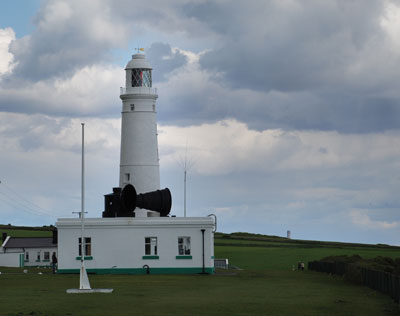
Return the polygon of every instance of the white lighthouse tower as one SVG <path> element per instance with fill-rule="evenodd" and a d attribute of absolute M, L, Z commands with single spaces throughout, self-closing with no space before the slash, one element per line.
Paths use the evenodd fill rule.
<path fill-rule="evenodd" d="M 158 151 L 157 132 L 156 109 L 157 90 L 152 87 L 152 68 L 146 59 L 144 54 L 134 54 L 125 69 L 126 73 L 126 83 L 125 88 L 121 88 L 122 110 L 121 142 L 120 165 L 120 173 L 119 184 L 122 189 L 128 184 L 132 184 L 136 189 L 138 193 L 143 193 L 158 190 L 160 189 L 160 180 Z"/>

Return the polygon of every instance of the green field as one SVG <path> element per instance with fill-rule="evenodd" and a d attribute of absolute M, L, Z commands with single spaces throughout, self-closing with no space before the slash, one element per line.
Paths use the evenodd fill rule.
<path fill-rule="evenodd" d="M 113 294 L 66 294 L 65 289 L 78 287 L 78 275 L 51 275 L 49 270 L 30 269 L 27 274 L 21 273 L 20 269 L 0 268 L 0 315 L 18 316 L 27 315 L 120 315 L 295 315 L 400 315 L 398 305 L 394 304 L 391 299 L 370 289 L 348 283 L 341 278 L 310 271 L 292 271 L 292 267 L 299 261 L 307 261 L 338 254 L 358 254 L 365 257 L 385 256 L 400 257 L 400 248 L 394 247 L 332 243 L 328 244 L 314 242 L 273 239 L 256 236 L 225 236 L 217 235 L 215 242 L 215 258 L 229 258 L 230 263 L 242 269 L 220 270 L 214 275 L 89 275 L 92 287 L 115 289 Z"/>
<path fill-rule="evenodd" d="M 46 226 L 47 227 L 19 227 L 4 225 L 0 225 L 0 238 L 0 242 L 2 242 L 2 235 L 1 233 L 7 233 L 8 236 L 19 237 L 50 237 L 52 236 L 52 232 L 50 227 Z"/>

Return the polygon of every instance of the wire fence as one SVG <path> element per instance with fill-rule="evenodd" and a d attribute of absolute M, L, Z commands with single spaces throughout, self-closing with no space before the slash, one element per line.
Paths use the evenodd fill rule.
<path fill-rule="evenodd" d="M 363 267 L 357 267 L 360 273 L 361 277 L 361 281 L 363 285 L 380 292 L 389 295 L 396 303 L 400 303 L 400 276 L 398 275 L 382 271 L 374 270 Z M 329 262 L 313 261 L 308 263 L 308 269 L 310 270 L 343 276 L 350 270 L 354 270 L 355 266 L 354 264 L 341 262 Z"/>

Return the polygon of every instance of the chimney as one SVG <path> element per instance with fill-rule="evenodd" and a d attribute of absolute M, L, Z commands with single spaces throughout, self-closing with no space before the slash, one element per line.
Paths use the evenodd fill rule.
<path fill-rule="evenodd" d="M 53 229 L 55 230 L 52 230 L 52 242 L 53 244 L 57 244 L 58 242 L 58 234 L 57 229 Z"/>

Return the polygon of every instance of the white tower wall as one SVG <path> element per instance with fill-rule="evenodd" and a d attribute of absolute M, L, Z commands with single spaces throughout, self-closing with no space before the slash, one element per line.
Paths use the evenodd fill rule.
<path fill-rule="evenodd" d="M 156 89 L 151 87 L 151 68 L 142 54 L 132 55 L 132 59 L 128 64 L 126 68 L 126 87 L 121 89 L 122 108 L 121 143 L 120 168 L 120 179 L 119 184 L 122 188 L 129 183 L 135 186 L 138 193 L 144 193 L 160 189 L 159 161 L 158 152 L 157 132 L 156 109 L 156 102 L 157 96 Z M 139 73 L 141 69 L 150 72 L 150 86 L 132 86 L 132 71 Z M 142 78 L 139 84 L 144 84 Z"/>

